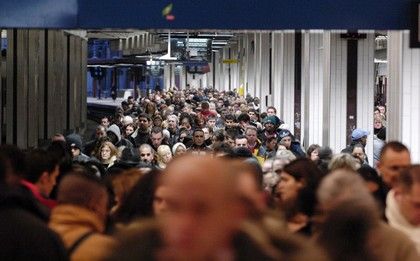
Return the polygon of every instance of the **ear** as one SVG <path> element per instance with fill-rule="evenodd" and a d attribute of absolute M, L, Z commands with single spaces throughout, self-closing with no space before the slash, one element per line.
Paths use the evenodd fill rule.
<path fill-rule="evenodd" d="M 44 171 L 41 175 L 37 182 L 37 183 L 42 184 L 48 183 L 50 178 L 49 175 L 50 174 L 46 171 Z"/>

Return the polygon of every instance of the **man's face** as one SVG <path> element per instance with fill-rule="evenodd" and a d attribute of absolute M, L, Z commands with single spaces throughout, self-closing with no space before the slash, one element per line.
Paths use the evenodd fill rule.
<path fill-rule="evenodd" d="M 59 166 L 57 165 L 52 172 L 48 173 L 44 176 L 42 178 L 40 186 L 39 185 L 40 192 L 43 196 L 48 197 L 56 184 L 56 180 L 59 174 Z"/>
<path fill-rule="evenodd" d="M 73 157 L 79 156 L 81 153 L 80 149 L 74 146 L 71 146 L 71 152 Z"/>
<path fill-rule="evenodd" d="M 97 139 L 102 138 L 100 137 L 105 137 L 106 135 L 106 130 L 104 129 L 96 129 L 95 135 Z"/>
<path fill-rule="evenodd" d="M 191 128 L 191 127 L 190 123 L 188 119 L 184 118 L 181 123 L 181 126 L 187 129 L 188 130 L 192 129 Z"/>
<path fill-rule="evenodd" d="M 171 252 L 167 253 L 171 258 L 188 256 L 192 260 L 203 260 L 210 257 L 214 257 L 217 250 L 228 246 L 236 228 L 235 227 L 239 217 L 235 211 L 236 206 L 233 200 L 228 196 L 225 189 L 221 188 L 223 183 L 219 182 L 220 176 L 215 172 L 224 173 L 220 166 L 217 166 L 213 161 L 205 166 L 201 163 L 199 168 L 188 166 L 197 164 L 195 160 L 194 162 L 183 163 L 176 172 L 167 173 L 168 176 L 185 172 L 185 175 L 176 175 L 165 183 L 166 189 L 165 196 L 166 206 L 166 210 L 158 217 L 162 225 L 163 237 L 167 247 Z M 198 173 L 203 176 L 197 175 L 191 175 L 190 172 Z"/>
<path fill-rule="evenodd" d="M 267 110 L 267 116 L 275 116 L 276 114 L 274 109 L 270 108 Z"/>
<path fill-rule="evenodd" d="M 199 146 L 203 145 L 203 144 L 205 140 L 205 136 L 203 131 L 195 131 L 193 136 L 193 140 L 194 144 Z"/>
<path fill-rule="evenodd" d="M 275 127 L 273 123 L 269 122 L 268 122 L 264 124 L 265 129 L 267 132 L 271 132 L 275 130 Z"/>
<path fill-rule="evenodd" d="M 251 120 L 253 121 L 257 120 L 256 113 L 253 111 L 249 112 L 248 115 L 249 115 Z"/>
<path fill-rule="evenodd" d="M 162 143 L 163 139 L 163 134 L 161 133 L 152 133 L 151 136 L 152 143 L 155 148 L 159 147 Z"/>
<path fill-rule="evenodd" d="M 140 149 L 139 152 L 141 161 L 149 163 L 152 163 L 154 156 L 152 153 L 151 149 L 147 147 Z"/>
<path fill-rule="evenodd" d="M 209 120 L 208 118 L 207 125 L 209 128 L 214 128 L 216 123 L 216 120 L 214 118 L 210 118 Z"/>
<path fill-rule="evenodd" d="M 389 188 L 393 188 L 398 178 L 399 174 L 401 170 L 410 166 L 411 162 L 410 155 L 408 151 L 397 152 L 392 150 L 393 149 L 388 149 L 379 160 L 377 167 L 378 170 L 381 175 L 384 182 Z"/>
<path fill-rule="evenodd" d="M 101 125 L 105 127 L 106 128 L 108 128 L 109 124 L 109 120 L 107 118 L 103 118 L 102 120 L 101 118 Z"/>
<path fill-rule="evenodd" d="M 235 140 L 229 137 L 226 139 L 226 143 L 232 148 L 236 147 L 235 146 Z"/>
<path fill-rule="evenodd" d="M 401 213 L 405 218 L 411 225 L 419 227 L 420 225 L 420 184 L 416 182 L 409 188 L 404 188 L 399 185 L 396 190 L 396 197 Z"/>
<path fill-rule="evenodd" d="M 146 131 L 149 127 L 149 123 L 148 119 L 143 117 L 139 117 L 138 119 L 139 129 L 143 131 Z"/>
<path fill-rule="evenodd" d="M 233 120 L 229 120 L 229 119 L 225 121 L 225 127 L 228 128 L 233 128 L 235 126 L 235 122 Z"/>
<path fill-rule="evenodd" d="M 255 144 L 255 143 L 257 140 L 257 132 L 255 130 L 249 129 L 248 129 L 246 133 L 246 139 L 247 137 L 248 144 Z"/>
<path fill-rule="evenodd" d="M 248 142 L 246 138 L 242 138 L 240 139 L 235 139 L 235 147 L 237 148 L 241 147 L 245 147 L 246 149 L 247 145 Z"/>

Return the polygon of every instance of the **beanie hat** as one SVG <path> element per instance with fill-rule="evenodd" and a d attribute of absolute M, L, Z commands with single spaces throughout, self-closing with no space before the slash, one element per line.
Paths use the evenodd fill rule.
<path fill-rule="evenodd" d="M 66 137 L 66 141 L 69 147 L 75 147 L 81 150 L 83 149 L 82 139 L 81 139 L 80 135 L 76 134 L 71 134 Z"/>
<path fill-rule="evenodd" d="M 286 129 L 282 129 L 281 131 L 280 129 L 279 136 L 279 140 L 283 139 L 284 138 L 290 136 L 288 137 L 293 137 L 293 136 L 290 131 Z"/>
<path fill-rule="evenodd" d="M 279 124 L 279 120 L 277 116 L 271 115 L 273 116 L 268 116 L 264 119 L 263 124 L 270 123 L 276 126 L 280 125 Z"/>
<path fill-rule="evenodd" d="M 172 152 L 174 156 L 176 151 L 179 146 L 184 147 L 182 148 L 186 149 L 186 147 L 183 143 L 179 142 L 175 144 L 174 144 L 172 148 Z"/>
<path fill-rule="evenodd" d="M 133 123 L 133 119 L 132 117 L 127 115 L 126 117 L 125 115 L 122 121 L 123 125 L 133 124 L 131 123 Z"/>

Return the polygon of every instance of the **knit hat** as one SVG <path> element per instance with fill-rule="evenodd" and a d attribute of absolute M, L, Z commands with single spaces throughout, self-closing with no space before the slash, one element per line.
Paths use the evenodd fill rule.
<path fill-rule="evenodd" d="M 282 129 L 281 131 L 280 129 L 279 136 L 279 140 L 283 139 L 284 138 L 290 136 L 288 137 L 293 137 L 293 136 L 290 131 L 286 129 Z"/>
<path fill-rule="evenodd" d="M 276 126 L 279 126 L 280 122 L 279 118 L 277 116 L 271 115 L 273 116 L 268 116 L 264 119 L 263 124 L 270 123 L 271 123 Z"/>
<path fill-rule="evenodd" d="M 133 123 L 133 119 L 132 117 L 127 115 L 126 117 L 125 115 L 122 121 L 123 125 L 133 124 L 131 123 Z"/>
<path fill-rule="evenodd" d="M 172 152 L 174 156 L 175 154 L 175 153 L 178 147 L 180 146 L 183 147 L 186 151 L 186 146 L 184 144 L 180 142 L 179 142 L 175 144 L 174 144 L 172 148 Z"/>
<path fill-rule="evenodd" d="M 75 147 L 81 150 L 83 149 L 82 139 L 81 139 L 80 135 L 76 134 L 71 134 L 66 137 L 66 141 L 69 147 Z"/>

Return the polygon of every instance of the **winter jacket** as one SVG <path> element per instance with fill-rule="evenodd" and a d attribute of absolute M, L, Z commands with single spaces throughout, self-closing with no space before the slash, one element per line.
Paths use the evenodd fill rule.
<path fill-rule="evenodd" d="M 105 226 L 95 213 L 85 208 L 76 205 L 62 204 L 64 205 L 59 205 L 52 211 L 49 226 L 53 230 L 58 234 L 59 234 L 63 241 L 67 250 L 79 239 L 88 232 L 94 232 L 90 236 L 83 241 L 74 251 L 70 257 L 73 260 L 102 260 L 109 255 L 110 249 L 114 246 L 115 242 L 112 238 L 103 234 Z"/>

